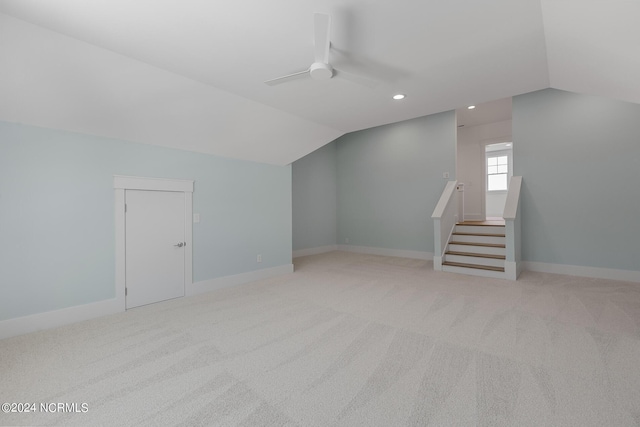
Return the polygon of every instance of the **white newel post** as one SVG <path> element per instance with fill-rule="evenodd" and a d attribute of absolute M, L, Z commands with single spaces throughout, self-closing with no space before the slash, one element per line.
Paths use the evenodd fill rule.
<path fill-rule="evenodd" d="M 520 193 L 522 180 L 522 176 L 513 176 L 510 181 L 508 194 L 503 215 L 505 222 L 506 250 L 505 274 L 509 280 L 516 280 L 521 270 L 521 219 L 519 214 L 520 208 Z"/>
<path fill-rule="evenodd" d="M 456 187 L 456 189 L 458 193 L 458 218 L 459 222 L 464 222 L 465 219 L 464 214 L 464 183 L 458 183 Z"/>

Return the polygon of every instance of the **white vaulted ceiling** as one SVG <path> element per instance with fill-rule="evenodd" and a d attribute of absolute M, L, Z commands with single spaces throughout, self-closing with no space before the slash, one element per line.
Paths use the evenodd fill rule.
<path fill-rule="evenodd" d="M 640 14 L 640 3 L 636 0 L 437 0 L 426 1 L 306 0 L 237 1 L 183 0 L 0 0 L 0 119 L 100 135 L 273 164 L 288 164 L 345 133 L 551 87 L 640 103 L 640 26 L 634 24 Z M 367 80 L 366 86 L 339 75 L 328 81 L 298 80 L 270 87 L 263 81 L 305 69 L 313 62 L 313 12 L 329 13 L 332 18 L 330 62 L 336 67 Z M 408 95 L 402 102 L 390 99 L 395 92 Z"/>

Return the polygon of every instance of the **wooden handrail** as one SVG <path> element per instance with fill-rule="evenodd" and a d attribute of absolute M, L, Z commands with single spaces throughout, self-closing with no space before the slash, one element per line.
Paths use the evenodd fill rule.
<path fill-rule="evenodd" d="M 503 213 L 503 218 L 506 220 L 515 220 L 518 212 L 518 207 L 520 195 L 522 179 L 522 176 L 512 176 L 510 181 L 509 186 L 508 192 Z"/>
<path fill-rule="evenodd" d="M 432 219 L 441 219 L 447 207 L 451 200 L 457 185 L 457 181 L 448 181 L 438 202 L 436 206 L 432 215 Z"/>
<path fill-rule="evenodd" d="M 457 221 L 457 197 L 454 196 L 456 191 L 457 181 L 448 181 L 432 215 L 434 223 L 434 270 L 442 270 L 442 258 L 452 231 Z"/>

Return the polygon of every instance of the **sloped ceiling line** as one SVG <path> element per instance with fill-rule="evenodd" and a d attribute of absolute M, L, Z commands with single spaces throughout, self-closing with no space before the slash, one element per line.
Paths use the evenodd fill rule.
<path fill-rule="evenodd" d="M 345 133 L 552 87 L 640 103 L 640 60 L 636 54 L 640 31 L 633 18 L 640 15 L 640 2 L 584 0 L 507 0 L 435 2 L 404 0 L 363 4 L 360 0 L 332 0 L 252 2 L 158 1 L 0 0 L 0 119 L 69 130 L 271 164 L 288 164 Z M 317 81 L 307 79 L 270 87 L 262 82 L 313 62 L 313 15 L 314 11 L 332 14 L 332 61 L 356 75 L 375 80 L 375 85 L 357 84 L 345 78 Z M 397 92 L 408 95 L 401 103 L 390 98 Z"/>

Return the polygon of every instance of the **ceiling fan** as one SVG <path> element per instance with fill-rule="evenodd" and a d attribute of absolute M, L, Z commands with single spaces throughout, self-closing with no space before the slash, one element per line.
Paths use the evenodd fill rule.
<path fill-rule="evenodd" d="M 320 13 L 314 13 L 314 34 L 315 60 L 307 70 L 302 71 L 280 77 L 263 82 L 271 86 L 303 78 L 309 77 L 315 80 L 327 80 L 333 78 L 337 71 L 329 62 L 330 40 L 330 31 L 331 19 L 329 15 Z M 339 74 L 345 74 L 341 70 Z"/>

